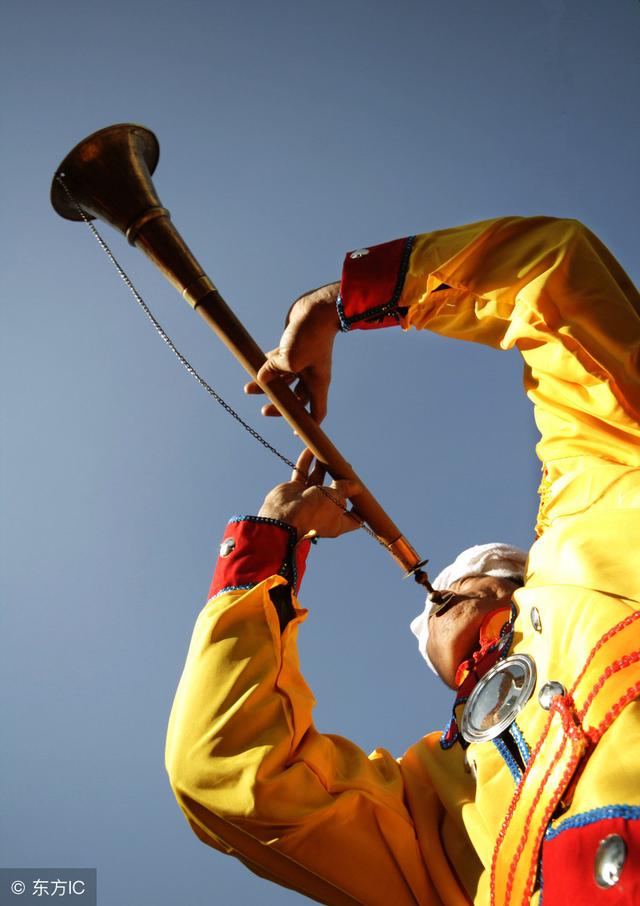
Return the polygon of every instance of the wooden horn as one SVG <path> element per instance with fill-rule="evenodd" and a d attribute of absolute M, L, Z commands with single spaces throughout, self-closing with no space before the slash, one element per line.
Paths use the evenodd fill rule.
<path fill-rule="evenodd" d="M 159 143 L 151 131 L 137 124 L 118 124 L 99 130 L 83 140 L 66 156 L 54 176 L 51 193 L 52 206 L 62 217 L 77 221 L 83 219 L 74 201 L 90 219 L 99 218 L 124 233 L 130 243 L 140 248 L 156 265 L 226 345 L 254 380 L 265 359 L 263 352 L 234 314 L 190 251 L 171 221 L 169 211 L 162 206 L 151 179 L 159 158 Z M 419 566 L 420 557 L 344 458 L 286 384 L 278 380 L 263 386 L 263 390 L 307 446 L 335 479 L 357 479 L 364 489 L 352 498 L 355 510 L 384 543 L 397 563 L 407 572 L 415 572 Z"/>

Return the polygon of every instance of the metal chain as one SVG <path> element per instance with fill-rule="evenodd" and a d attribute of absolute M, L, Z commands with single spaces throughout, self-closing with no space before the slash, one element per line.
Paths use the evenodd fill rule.
<path fill-rule="evenodd" d="M 305 486 L 309 485 L 309 480 L 295 464 L 271 444 L 241 417 L 210 385 L 196 370 L 180 351 L 158 321 L 105 241 L 73 195 L 64 180 L 65 173 L 57 173 L 56 178 L 85 223 L 127 287 L 154 327 L 159 336 L 175 355 L 186 370 L 215 401 L 230 415 L 256 440 L 285 464 L 304 479 Z M 360 527 L 386 550 L 390 546 L 374 532 L 370 527 L 338 500 L 334 497 L 329 488 L 321 485 L 316 485 L 321 492 L 353 520 L 358 522 Z"/>

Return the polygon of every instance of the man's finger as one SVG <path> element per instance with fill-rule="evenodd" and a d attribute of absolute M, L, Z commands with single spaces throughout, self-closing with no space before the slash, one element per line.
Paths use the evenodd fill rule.
<path fill-rule="evenodd" d="M 342 479 L 332 482 L 330 487 L 337 491 L 338 495 L 344 499 L 348 499 L 356 495 L 362 491 L 362 486 L 359 481 L 350 479 Z"/>
<path fill-rule="evenodd" d="M 363 523 L 362 519 L 355 513 L 349 510 L 343 513 L 341 523 L 341 535 L 352 531 L 355 531 L 361 527 Z"/>
<path fill-rule="evenodd" d="M 305 484 L 314 455 L 309 449 L 305 448 L 299 456 L 292 474 L 291 481 Z"/>
<path fill-rule="evenodd" d="M 280 412 L 274 404 L 270 403 L 265 405 L 261 409 L 261 414 L 264 416 L 273 417 L 277 417 L 282 416 Z"/>
<path fill-rule="evenodd" d="M 357 480 L 344 479 L 332 481 L 326 489 L 327 494 L 338 506 L 343 507 L 349 497 L 358 493 L 362 490 L 362 486 Z"/>
<path fill-rule="evenodd" d="M 245 394 L 250 395 L 261 395 L 265 392 L 261 386 L 255 381 L 251 381 L 245 384 L 243 389 Z M 293 373 L 279 373 L 276 376 L 288 384 L 290 384 L 298 377 Z M 267 361 L 258 374 L 259 377 L 262 371 L 268 363 Z"/>
<path fill-rule="evenodd" d="M 325 464 L 317 461 L 315 466 L 309 477 L 307 484 L 315 486 L 323 484 L 327 469 Z"/>
<path fill-rule="evenodd" d="M 356 480 L 346 479 L 335 481 L 331 484 L 340 495 L 343 505 L 348 499 L 362 491 L 362 486 L 360 482 Z M 362 526 L 363 521 L 358 514 L 350 510 L 345 510 L 342 514 L 340 532 L 342 534 L 348 533 L 356 530 Z"/>
<path fill-rule="evenodd" d="M 257 381 L 253 380 L 244 385 L 244 393 L 250 395 L 264 394 L 264 391 Z M 279 353 L 279 346 L 265 353 L 266 362 L 262 365 L 261 371 L 271 358 Z"/>
<path fill-rule="evenodd" d="M 276 378 L 283 378 L 290 377 L 291 381 L 295 376 L 295 374 L 290 367 L 288 358 L 277 350 L 268 355 L 267 361 L 262 366 L 258 372 L 257 377 L 257 382 L 267 384 Z"/>

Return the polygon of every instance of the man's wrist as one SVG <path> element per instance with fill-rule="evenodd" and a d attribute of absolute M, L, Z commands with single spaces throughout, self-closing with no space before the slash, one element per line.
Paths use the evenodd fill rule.
<path fill-rule="evenodd" d="M 336 303 L 340 290 L 340 281 L 335 281 L 306 293 L 295 301 L 287 314 L 286 325 L 298 320 L 312 324 L 314 333 L 334 337 L 341 332 L 341 323 Z"/>
<path fill-rule="evenodd" d="M 292 531 L 296 542 L 307 532 L 296 518 L 294 513 L 289 509 L 283 509 L 269 505 L 268 498 L 258 512 L 257 518 L 264 520 L 268 522 L 285 526 Z"/>

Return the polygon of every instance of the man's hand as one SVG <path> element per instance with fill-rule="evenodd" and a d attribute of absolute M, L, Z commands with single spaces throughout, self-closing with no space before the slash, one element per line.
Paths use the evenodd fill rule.
<path fill-rule="evenodd" d="M 267 354 L 267 360 L 258 373 L 258 381 L 266 384 L 277 376 L 291 384 L 298 379 L 293 391 L 305 406 L 310 404 L 310 414 L 319 424 L 326 416 L 328 391 L 331 378 L 332 350 L 335 336 L 341 329 L 336 305 L 340 284 L 332 283 L 308 293 L 296 300 L 289 312 L 285 328 L 278 347 Z M 249 394 L 260 394 L 264 392 L 256 381 L 245 384 L 245 392 Z M 267 404 L 262 407 L 262 415 L 275 416 L 280 414 L 273 404 Z"/>
<path fill-rule="evenodd" d="M 286 522 L 295 528 L 299 539 L 312 530 L 320 537 L 335 537 L 357 529 L 361 523 L 359 519 L 346 511 L 346 499 L 362 490 L 359 482 L 351 480 L 333 481 L 330 486 L 321 489 L 325 473 L 324 467 L 318 463 L 309 476 L 309 469 L 313 460 L 313 454 L 308 450 L 304 450 L 298 460 L 290 482 L 278 485 L 268 494 L 258 515 Z"/>

